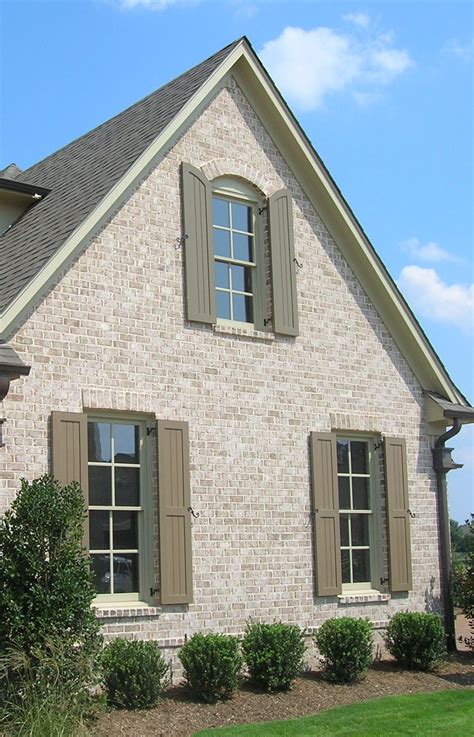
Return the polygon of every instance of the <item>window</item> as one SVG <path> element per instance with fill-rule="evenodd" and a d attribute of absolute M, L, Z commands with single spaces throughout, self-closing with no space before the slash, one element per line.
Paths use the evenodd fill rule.
<path fill-rule="evenodd" d="M 254 325 L 257 330 L 272 330 L 278 334 L 294 336 L 299 335 L 293 224 L 293 205 L 291 193 L 285 189 L 278 190 L 264 200 L 255 188 L 238 177 L 219 177 L 210 182 L 201 170 L 183 162 L 182 167 L 183 222 L 186 316 L 188 320 L 213 325 L 218 321 L 227 321 Z M 265 231 L 265 244 L 262 236 Z"/>
<path fill-rule="evenodd" d="M 373 514 L 371 465 L 372 461 L 372 443 L 368 439 L 342 438 L 337 437 L 337 469 L 339 509 L 342 583 L 344 588 L 359 589 L 371 588 L 371 568 L 372 522 Z"/>
<path fill-rule="evenodd" d="M 264 302 L 264 295 L 258 293 L 262 288 L 259 270 L 264 268 L 264 261 L 262 252 L 263 244 L 259 240 L 257 212 L 258 204 L 255 193 L 242 183 L 226 178 L 213 181 L 212 210 L 213 251 L 215 264 L 216 311 L 216 319 L 235 322 L 256 323 L 257 301 Z"/>
<path fill-rule="evenodd" d="M 87 424 L 88 442 L 89 516 L 89 548 L 96 589 L 100 601 L 112 596 L 129 600 L 139 599 L 145 564 L 145 546 L 144 511 L 146 506 L 143 429 L 141 423 L 123 420 L 109 421 L 105 418 L 89 418 Z"/>

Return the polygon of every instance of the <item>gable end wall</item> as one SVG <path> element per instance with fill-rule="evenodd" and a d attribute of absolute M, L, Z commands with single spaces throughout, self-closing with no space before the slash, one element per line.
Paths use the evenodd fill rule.
<path fill-rule="evenodd" d="M 1 449 L 0 512 L 12 501 L 22 475 L 31 479 L 49 470 L 49 420 L 52 410 L 79 412 L 85 407 L 154 413 L 160 419 L 189 421 L 192 505 L 201 515 L 193 524 L 194 604 L 133 612 L 104 611 L 105 633 L 157 639 L 172 652 L 188 636 L 199 630 L 241 633 L 248 618 L 295 621 L 310 631 L 335 613 L 370 617 L 380 628 L 397 609 L 439 609 L 439 575 L 435 486 L 420 386 L 337 247 L 235 82 L 230 81 L 87 248 L 11 340 L 11 345 L 32 369 L 29 377 L 15 382 L 4 404 L 6 448 Z M 182 234 L 179 169 L 182 160 L 220 176 L 226 160 L 232 162 L 232 173 L 249 179 L 267 194 L 286 186 L 294 199 L 295 255 L 304 268 L 297 270 L 300 334 L 298 339 L 224 332 L 185 322 L 183 290 L 183 254 L 175 245 Z M 314 597 L 313 544 L 310 517 L 309 431 L 360 430 L 407 438 L 411 507 L 417 516 L 412 520 L 413 592 L 384 601 L 347 603 Z M 383 552 L 386 570 L 386 536 Z"/>

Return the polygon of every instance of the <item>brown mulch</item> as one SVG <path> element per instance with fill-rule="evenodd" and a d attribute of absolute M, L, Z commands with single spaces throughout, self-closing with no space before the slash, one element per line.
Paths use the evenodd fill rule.
<path fill-rule="evenodd" d="M 231 700 L 213 705 L 206 705 L 193 702 L 184 687 L 175 687 L 169 690 L 161 704 L 155 709 L 140 712 L 116 711 L 102 714 L 92 733 L 98 737 L 189 737 L 201 729 L 245 723 L 287 719 L 308 715 L 333 707 L 384 696 L 443 690 L 474 686 L 474 654 L 458 653 L 449 657 L 436 674 L 430 674 L 402 670 L 388 660 L 374 665 L 363 682 L 353 685 L 336 685 L 325 682 L 317 672 L 308 673 L 298 679 L 289 693 L 264 694 L 244 685 Z"/>

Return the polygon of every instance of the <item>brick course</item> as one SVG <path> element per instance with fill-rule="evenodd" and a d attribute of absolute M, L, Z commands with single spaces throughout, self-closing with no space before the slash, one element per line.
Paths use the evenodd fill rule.
<path fill-rule="evenodd" d="M 344 258 L 239 88 L 231 79 L 54 286 L 9 342 L 25 362 L 33 364 L 30 376 L 14 382 L 4 404 L 6 446 L 1 450 L 0 511 L 9 505 L 23 476 L 31 479 L 49 470 L 49 420 L 52 410 L 110 409 L 155 414 L 158 418 L 190 421 L 192 505 L 201 515 L 193 524 L 194 604 L 133 611 L 116 609 L 101 613 L 105 634 L 158 639 L 171 656 L 187 634 L 202 630 L 241 633 L 248 619 L 292 621 L 312 630 L 332 615 L 368 616 L 382 629 L 390 615 L 401 609 L 440 609 L 436 495 L 421 387 Z M 300 334 L 296 339 L 243 330 L 199 325 L 185 320 L 183 286 L 183 254 L 176 244 L 181 235 L 180 164 L 183 160 L 203 169 L 209 178 L 229 174 L 251 181 L 265 197 L 284 186 L 293 193 L 296 256 L 304 268 L 297 270 Z M 310 518 L 309 432 L 333 429 L 374 432 L 406 437 L 411 506 L 417 516 L 412 520 L 413 592 L 376 601 L 314 597 L 313 545 Z"/>

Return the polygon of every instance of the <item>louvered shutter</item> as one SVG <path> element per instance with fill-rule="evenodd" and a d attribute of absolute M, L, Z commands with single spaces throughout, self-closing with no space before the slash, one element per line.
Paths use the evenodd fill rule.
<path fill-rule="evenodd" d="M 268 200 L 269 214 L 272 283 L 273 303 L 273 326 L 276 333 L 293 336 L 299 335 L 296 283 L 292 204 L 291 196 L 288 190 L 284 189 L 273 194 Z"/>
<path fill-rule="evenodd" d="M 190 498 L 189 456 L 188 424 L 185 422 L 159 421 L 157 423 L 158 453 L 159 536 L 160 580 L 160 599 L 162 604 L 177 604 L 190 603 L 192 599 L 192 562 Z"/>
<path fill-rule="evenodd" d="M 406 451 L 405 439 L 399 438 L 391 438 L 387 437 L 384 441 L 385 469 L 385 477 L 387 500 L 388 533 L 389 541 L 389 589 L 394 592 L 404 592 L 412 589 L 411 540 L 410 533 L 410 515 L 408 495 L 408 485 Z"/>
<path fill-rule="evenodd" d="M 316 549 L 316 595 L 321 596 L 333 596 L 342 592 L 338 490 L 337 469 L 336 436 L 332 433 L 320 433 L 312 432 L 310 436 L 311 454 L 312 493 L 314 525 L 314 537 Z"/>
<path fill-rule="evenodd" d="M 79 413 L 52 412 L 52 437 L 51 468 L 53 476 L 64 486 L 76 480 L 80 485 L 83 493 L 86 510 L 88 506 L 87 424 L 87 418 L 85 414 Z M 84 524 L 84 546 L 88 549 L 88 519 L 86 518 Z"/>
<path fill-rule="evenodd" d="M 188 320 L 214 324 L 216 319 L 214 260 L 212 234 L 211 187 L 209 182 L 202 172 L 188 164 L 182 163 L 182 172 L 183 218 L 184 228 L 185 279 L 187 315 Z"/>

